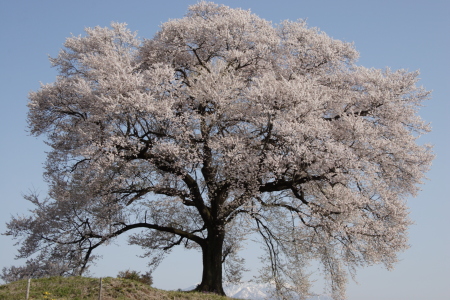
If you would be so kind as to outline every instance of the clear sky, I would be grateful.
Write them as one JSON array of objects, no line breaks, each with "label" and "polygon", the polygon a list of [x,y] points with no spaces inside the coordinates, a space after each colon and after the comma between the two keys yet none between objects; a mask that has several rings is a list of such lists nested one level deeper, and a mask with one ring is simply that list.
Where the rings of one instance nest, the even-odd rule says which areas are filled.
[{"label": "clear sky", "polygon": [[[307,19],[309,26],[318,27],[334,38],[354,43],[361,56],[359,64],[367,67],[416,70],[421,70],[421,85],[434,93],[421,112],[421,116],[432,124],[433,132],[422,138],[419,142],[435,144],[436,159],[420,194],[409,201],[411,218],[417,223],[410,228],[410,249],[401,255],[401,260],[392,272],[376,266],[360,270],[357,277],[358,284],[351,282],[348,289],[349,300],[399,300],[450,299],[450,194],[448,190],[450,186],[450,101],[450,0],[352,0],[247,0],[222,0],[221,4],[249,9],[261,17],[276,23],[285,19]],[[42,179],[46,148],[42,139],[31,137],[26,133],[27,93],[39,88],[39,82],[47,83],[55,81],[56,70],[50,67],[46,55],[55,56],[67,36],[83,34],[84,27],[108,26],[111,21],[124,22],[142,38],[151,38],[160,24],[171,18],[180,18],[196,0],[166,0],[162,1],[142,0],[79,0],[75,1],[55,0],[0,0],[0,192],[0,232],[4,232],[11,215],[26,213],[31,207],[21,196],[31,188],[45,194],[46,186]],[[201,278],[200,253],[175,250],[154,273],[154,286],[166,289],[184,288],[199,282]],[[104,258],[92,270],[93,276],[116,276],[118,271],[128,269],[146,271],[146,260],[136,257],[140,250],[118,242],[119,246],[112,245],[99,249]],[[10,237],[0,236],[0,268],[21,263],[13,260],[16,250]],[[258,269],[258,247],[250,244],[244,253],[250,270],[247,279]]]}]

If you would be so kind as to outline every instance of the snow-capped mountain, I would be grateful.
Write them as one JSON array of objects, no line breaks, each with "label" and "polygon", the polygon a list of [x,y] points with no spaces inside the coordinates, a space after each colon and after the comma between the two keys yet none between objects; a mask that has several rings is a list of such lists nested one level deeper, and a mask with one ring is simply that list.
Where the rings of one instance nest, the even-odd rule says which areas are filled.
[{"label": "snow-capped mountain", "polygon": [[[246,282],[241,284],[224,284],[224,290],[228,297],[240,299],[263,300],[277,300],[269,297],[270,293],[273,288],[272,286],[265,284],[259,284],[250,282]],[[307,298],[307,300],[334,300],[330,296],[326,295],[318,295]],[[195,288],[195,286],[192,286],[183,290],[191,290]]]},{"label": "snow-capped mountain", "polygon": [[268,285],[252,283],[244,283],[240,284],[228,284],[224,285],[224,290],[226,294],[230,297],[234,298],[243,299],[262,300],[268,297],[270,292],[270,288]]}]

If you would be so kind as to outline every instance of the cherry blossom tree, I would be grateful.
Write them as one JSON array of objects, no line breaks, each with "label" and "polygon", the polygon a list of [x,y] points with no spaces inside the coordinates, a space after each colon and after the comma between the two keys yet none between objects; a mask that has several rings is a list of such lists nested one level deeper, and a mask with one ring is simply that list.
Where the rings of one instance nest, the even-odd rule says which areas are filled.
[{"label": "cherry blossom tree", "polygon": [[345,298],[346,279],[357,267],[380,263],[390,269],[397,260],[397,254],[407,248],[408,210],[405,200],[415,194],[433,158],[430,146],[417,144],[417,139],[430,128],[417,114],[422,101],[428,98],[429,92],[417,86],[418,72],[370,69],[356,65],[358,53],[351,44],[333,39],[302,21],[285,21],[275,25],[247,11],[205,2],[190,6],[185,18],[166,21],[152,39],[141,40],[123,24],[112,23],[111,28],[86,28],[86,36],[73,36],[67,39],[62,50],[51,62],[60,71],[56,81],[30,93],[28,121],[31,135],[45,137],[51,149],[47,157],[45,178],[49,186],[49,196],[43,200],[33,193],[25,197],[35,205],[30,216],[16,216],[8,224],[7,233],[20,241],[19,259],[39,253],[41,264],[31,259],[27,265],[3,270],[3,278],[18,278],[38,268],[52,274],[81,275],[95,258],[94,249],[122,234],[129,233],[129,243],[145,248],[145,256],[154,267],[175,245],[202,251],[203,275],[197,290],[223,294],[223,280],[239,280],[244,264],[238,253],[246,239],[257,232],[267,255],[260,279],[275,284],[278,297],[286,299],[294,295],[307,296],[309,291],[308,266],[311,261],[319,261],[335,299]]}]

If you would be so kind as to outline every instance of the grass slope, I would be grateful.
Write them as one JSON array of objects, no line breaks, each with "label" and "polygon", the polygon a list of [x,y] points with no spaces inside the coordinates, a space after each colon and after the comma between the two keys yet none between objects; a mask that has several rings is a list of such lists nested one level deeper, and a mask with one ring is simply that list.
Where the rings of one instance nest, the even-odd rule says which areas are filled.
[{"label": "grass slope", "polygon": [[[196,300],[231,300],[232,298],[223,297],[211,294],[205,294],[193,292],[188,292],[166,291],[156,289],[133,280],[107,277],[102,280],[102,300],[113,300],[111,299],[127,300],[131,299],[138,300],[179,300],[183,299]],[[53,277],[49,278],[32,279],[30,291],[29,300],[75,300],[79,299],[88,300],[98,300],[99,288],[99,279],[95,278],[75,277]],[[26,297],[27,280],[21,280],[4,285],[0,285],[0,300],[24,300]]]}]

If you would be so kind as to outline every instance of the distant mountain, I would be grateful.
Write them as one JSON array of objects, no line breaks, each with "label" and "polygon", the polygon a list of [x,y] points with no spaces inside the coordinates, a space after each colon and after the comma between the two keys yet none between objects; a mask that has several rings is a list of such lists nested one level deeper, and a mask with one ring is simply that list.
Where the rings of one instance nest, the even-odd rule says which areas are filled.
[{"label": "distant mountain", "polygon": [[267,299],[270,292],[270,288],[268,285],[252,283],[243,283],[241,284],[232,284],[224,285],[224,290],[228,297],[243,299],[262,300]]},{"label": "distant mountain", "polygon": [[[268,298],[273,287],[269,285],[265,284],[260,284],[249,282],[239,284],[224,284],[224,290],[228,297],[243,299],[260,300],[277,300],[272,298]],[[334,300],[330,296],[326,295],[318,295],[307,298],[307,300]],[[186,289],[184,290],[191,290],[195,288],[195,285]]]}]

